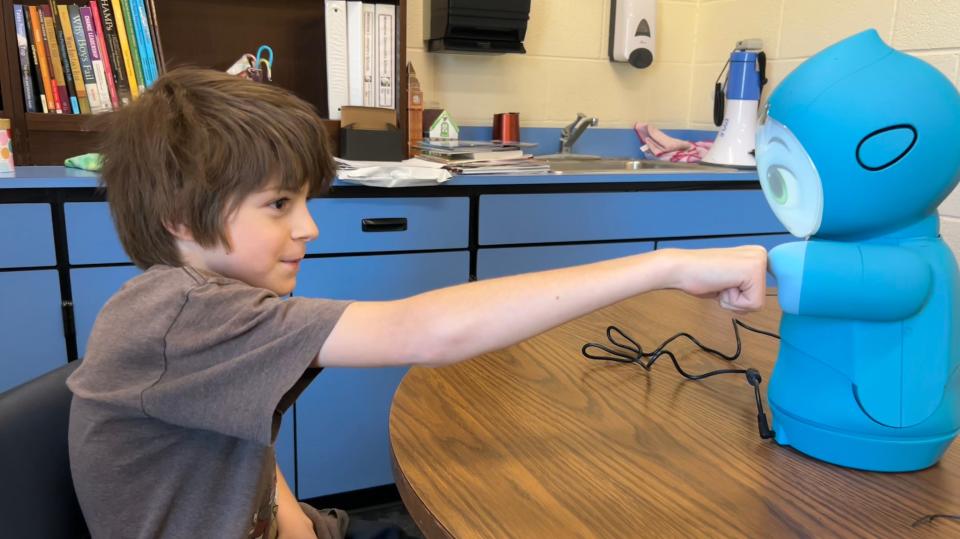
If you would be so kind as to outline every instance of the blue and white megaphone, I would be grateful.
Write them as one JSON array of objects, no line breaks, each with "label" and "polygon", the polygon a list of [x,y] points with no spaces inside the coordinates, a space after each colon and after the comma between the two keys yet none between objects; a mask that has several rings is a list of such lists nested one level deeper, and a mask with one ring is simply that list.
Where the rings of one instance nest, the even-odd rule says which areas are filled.
[{"label": "blue and white megaphone", "polygon": [[[714,107],[714,122],[720,129],[711,148],[701,161],[705,164],[718,165],[736,168],[752,169],[756,167],[756,161],[754,156],[755,138],[759,101],[763,86],[766,82],[765,75],[766,56],[762,51],[762,39],[749,39],[738,42],[727,63],[721,71],[715,84]],[[727,78],[722,85],[720,79],[728,66]]]},{"label": "blue and white megaphone", "polygon": [[891,472],[919,470],[936,464],[960,431],[960,280],[955,256],[940,236],[937,208],[960,181],[960,95],[950,81],[930,64],[887,46],[872,29],[843,40],[812,56],[788,75],[769,98],[756,141],[758,175],[768,204],[790,233],[806,240],[782,244],[770,252],[770,266],[778,281],[782,341],[768,391],[777,441],[824,461],[860,469]]}]

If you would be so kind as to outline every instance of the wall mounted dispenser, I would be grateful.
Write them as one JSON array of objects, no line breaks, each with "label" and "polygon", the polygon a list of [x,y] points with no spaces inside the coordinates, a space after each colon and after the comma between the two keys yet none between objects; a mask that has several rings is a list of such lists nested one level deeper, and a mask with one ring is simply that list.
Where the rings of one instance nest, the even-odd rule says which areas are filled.
[{"label": "wall mounted dispenser", "polygon": [[644,68],[650,66],[654,58],[656,4],[656,0],[611,0],[611,12],[608,55],[612,62],[627,62],[635,68]]},{"label": "wall mounted dispenser", "polygon": [[523,43],[529,17],[531,0],[427,0],[423,6],[425,46],[429,52],[507,53],[526,53]]}]

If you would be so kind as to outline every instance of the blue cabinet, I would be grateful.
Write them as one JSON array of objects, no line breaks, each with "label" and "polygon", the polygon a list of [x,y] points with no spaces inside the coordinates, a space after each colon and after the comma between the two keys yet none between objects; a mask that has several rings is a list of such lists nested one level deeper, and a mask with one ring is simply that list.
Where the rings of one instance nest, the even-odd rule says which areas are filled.
[{"label": "blue cabinet", "polygon": [[[323,371],[297,401],[298,497],[308,498],[393,483],[388,438],[388,419],[391,400],[407,368],[357,369],[331,368]],[[308,259],[303,262],[295,295],[338,299],[381,300],[397,299],[432,289],[467,282],[469,273],[469,253],[465,251]]]},{"label": "blue cabinet", "polygon": [[67,233],[67,240],[70,265],[115,263],[129,263],[130,260],[123,248],[113,224],[108,204],[103,202],[64,203],[64,209]]},{"label": "blue cabinet", "polygon": [[66,363],[67,357],[63,327],[59,278],[56,270],[0,271],[0,344],[0,392],[4,391],[27,381]]},{"label": "blue cabinet", "polygon": [[28,204],[3,204],[0,208],[0,268],[17,268],[55,266],[56,262],[50,204],[30,203]]}]

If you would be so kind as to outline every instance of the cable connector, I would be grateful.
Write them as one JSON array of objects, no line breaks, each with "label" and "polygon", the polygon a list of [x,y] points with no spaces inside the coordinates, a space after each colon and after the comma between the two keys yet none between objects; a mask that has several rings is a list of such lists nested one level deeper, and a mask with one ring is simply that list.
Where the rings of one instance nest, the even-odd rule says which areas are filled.
[{"label": "cable connector", "polygon": [[758,387],[762,382],[762,378],[760,374],[756,369],[752,368],[748,368],[745,372],[745,376],[749,384],[754,387]]}]

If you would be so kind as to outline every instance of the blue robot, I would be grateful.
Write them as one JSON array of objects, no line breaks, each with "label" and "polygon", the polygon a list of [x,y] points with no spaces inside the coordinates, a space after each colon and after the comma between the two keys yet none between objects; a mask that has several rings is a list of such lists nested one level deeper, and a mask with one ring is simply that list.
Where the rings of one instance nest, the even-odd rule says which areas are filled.
[{"label": "blue robot", "polygon": [[756,147],[759,179],[771,208],[790,233],[805,240],[783,244],[770,251],[770,268],[777,278],[782,311],[781,346],[768,391],[777,441],[824,461],[860,469],[891,472],[920,470],[938,462],[960,430],[960,358],[958,264],[940,236],[937,208],[960,180],[960,94],[940,72],[922,61],[888,47],[872,29],[847,38],[813,56],[791,73],[770,97],[758,131]]}]

